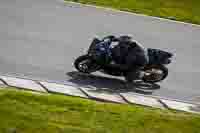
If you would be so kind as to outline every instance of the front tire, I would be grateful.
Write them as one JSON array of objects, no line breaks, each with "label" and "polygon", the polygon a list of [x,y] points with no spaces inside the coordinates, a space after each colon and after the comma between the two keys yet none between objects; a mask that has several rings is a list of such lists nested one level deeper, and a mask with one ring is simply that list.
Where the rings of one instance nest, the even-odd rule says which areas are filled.
[{"label": "front tire", "polygon": [[87,55],[81,55],[83,56],[79,56],[74,62],[74,65],[76,69],[80,72],[85,73],[89,73],[97,71],[100,67],[100,66],[95,63],[92,62],[91,58]]}]

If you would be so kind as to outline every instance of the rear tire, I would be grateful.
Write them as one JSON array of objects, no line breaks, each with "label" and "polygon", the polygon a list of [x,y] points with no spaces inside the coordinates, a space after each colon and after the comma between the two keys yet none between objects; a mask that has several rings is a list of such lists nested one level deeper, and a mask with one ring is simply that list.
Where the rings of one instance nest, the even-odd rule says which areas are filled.
[{"label": "rear tire", "polygon": [[[163,65],[151,65],[147,66],[144,70],[145,71],[149,71],[147,70],[151,71],[153,69],[162,71],[162,75],[157,74],[157,75],[156,74],[152,75],[154,74],[147,75],[142,78],[143,81],[149,83],[154,83],[159,82],[165,79],[168,75],[168,69]],[[159,78],[155,76],[159,76],[161,76]]]}]

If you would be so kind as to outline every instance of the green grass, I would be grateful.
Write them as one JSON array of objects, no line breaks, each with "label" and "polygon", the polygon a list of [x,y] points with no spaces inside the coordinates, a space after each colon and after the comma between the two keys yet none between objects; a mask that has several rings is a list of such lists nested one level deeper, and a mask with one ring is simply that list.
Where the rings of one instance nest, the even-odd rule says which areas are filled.
[{"label": "green grass", "polygon": [[71,1],[78,2],[82,3],[95,5],[108,7],[115,8],[120,10],[138,13],[154,16],[155,16],[172,19],[180,21],[188,22],[198,24],[200,24],[200,0],[65,0],[67,1]]},{"label": "green grass", "polygon": [[0,90],[0,132],[3,133],[200,133],[200,116],[192,114],[181,112],[170,111],[166,110],[162,110],[139,106],[133,105],[125,105],[105,103],[98,102],[79,98],[63,96],[59,95],[41,95],[29,93],[23,91],[19,91],[11,89]]}]

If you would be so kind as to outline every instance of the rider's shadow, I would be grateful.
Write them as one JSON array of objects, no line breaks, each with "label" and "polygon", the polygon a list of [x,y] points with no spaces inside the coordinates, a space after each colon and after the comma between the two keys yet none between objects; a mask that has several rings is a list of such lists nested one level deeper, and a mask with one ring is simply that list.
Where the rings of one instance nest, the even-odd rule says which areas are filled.
[{"label": "rider's shadow", "polygon": [[118,79],[114,78],[103,77],[98,75],[87,74],[79,73],[81,72],[71,71],[73,72],[69,72],[66,74],[72,78],[68,80],[68,81],[79,86],[86,86],[91,88],[95,88],[94,91],[97,92],[102,93],[100,92],[115,93],[119,93],[134,92],[144,94],[152,94],[155,90],[160,89],[160,85],[156,84],[145,83],[141,81],[137,81],[136,83],[132,84],[127,87],[126,84],[127,83],[123,80]]}]

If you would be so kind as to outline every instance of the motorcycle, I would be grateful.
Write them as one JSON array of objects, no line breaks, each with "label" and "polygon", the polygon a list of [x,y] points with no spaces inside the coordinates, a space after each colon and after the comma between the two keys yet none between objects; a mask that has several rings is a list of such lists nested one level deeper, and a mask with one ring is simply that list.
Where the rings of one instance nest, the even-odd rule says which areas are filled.
[{"label": "motorcycle", "polygon": [[[126,78],[124,79],[127,79],[126,75],[126,71],[123,71],[117,68],[112,60],[111,54],[111,49],[109,46],[106,38],[99,40],[98,38],[94,38],[87,52],[87,54],[80,56],[74,61],[74,65],[76,69],[80,72],[89,74],[93,72],[99,71],[105,74],[111,75],[114,76],[122,76]],[[139,70],[140,71],[138,72],[143,74],[143,76],[138,77],[138,80],[142,80],[143,82],[150,83],[154,83],[159,82],[165,79],[168,75],[168,68],[165,66],[171,63],[171,59],[173,56],[173,54],[162,50],[148,48],[147,51],[149,59],[149,63]],[[103,43],[100,42],[105,42]]]}]

